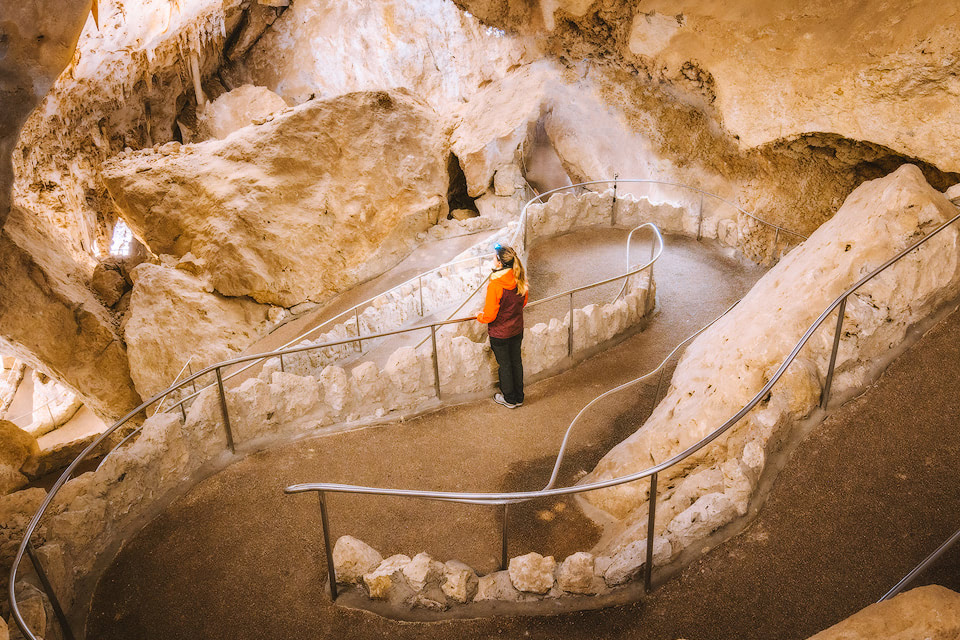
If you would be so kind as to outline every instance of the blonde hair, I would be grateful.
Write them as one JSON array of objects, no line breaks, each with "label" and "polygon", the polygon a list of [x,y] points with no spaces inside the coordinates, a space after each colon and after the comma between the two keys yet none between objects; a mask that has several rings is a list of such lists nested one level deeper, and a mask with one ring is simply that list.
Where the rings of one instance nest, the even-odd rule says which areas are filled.
[{"label": "blonde hair", "polygon": [[515,250],[509,246],[503,246],[498,249],[497,256],[503,266],[510,264],[517,282],[517,288],[518,294],[522,296],[526,295],[529,289],[525,269],[519,256]]}]

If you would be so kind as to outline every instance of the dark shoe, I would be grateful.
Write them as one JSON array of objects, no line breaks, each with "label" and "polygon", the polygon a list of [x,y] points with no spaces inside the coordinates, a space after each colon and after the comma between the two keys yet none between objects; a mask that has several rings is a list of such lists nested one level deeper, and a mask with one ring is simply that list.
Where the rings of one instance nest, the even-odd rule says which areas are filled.
[{"label": "dark shoe", "polygon": [[502,393],[497,393],[493,398],[495,402],[505,407],[512,409],[516,408],[518,405],[507,402]]}]

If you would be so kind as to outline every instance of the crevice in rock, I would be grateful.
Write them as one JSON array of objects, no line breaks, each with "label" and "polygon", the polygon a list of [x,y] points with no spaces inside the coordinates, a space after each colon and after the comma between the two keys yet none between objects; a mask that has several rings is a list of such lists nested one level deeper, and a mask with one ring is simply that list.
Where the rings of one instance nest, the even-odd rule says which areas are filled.
[{"label": "crevice in rock", "polygon": [[528,126],[526,141],[520,151],[521,157],[521,167],[524,177],[528,183],[536,192],[540,193],[569,185],[573,183],[561,159],[557,153],[546,131],[545,115]]},{"label": "crevice in rock", "polygon": [[459,210],[466,210],[478,212],[478,208],[473,197],[469,197],[467,184],[465,175],[461,167],[459,159],[455,154],[451,153],[448,158],[447,167],[449,179],[449,185],[447,194],[447,198],[449,209],[448,219],[455,218],[453,212]]}]

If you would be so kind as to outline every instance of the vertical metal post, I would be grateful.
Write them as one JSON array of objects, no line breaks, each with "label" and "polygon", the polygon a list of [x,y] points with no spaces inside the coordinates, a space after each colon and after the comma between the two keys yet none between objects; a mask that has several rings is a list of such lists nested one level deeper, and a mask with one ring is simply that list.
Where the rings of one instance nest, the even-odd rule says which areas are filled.
[{"label": "vertical metal post", "polygon": [[616,219],[617,197],[617,180],[619,174],[615,173],[614,177],[613,200],[611,210],[611,227],[616,226]]},{"label": "vertical metal post", "polygon": [[337,581],[332,552],[332,548],[330,539],[329,522],[324,492],[320,491],[318,495],[320,507],[327,566],[328,579],[330,583],[331,600],[336,601],[337,597]]},{"label": "vertical metal post", "polygon": [[284,360],[283,359],[283,354],[280,354],[279,357],[280,365],[282,373],[283,372],[285,372]]},{"label": "vertical metal post", "polygon": [[838,307],[838,317],[828,369],[820,404],[821,408],[826,410],[828,404],[832,382],[841,334],[841,329],[845,311],[845,307],[847,298],[845,296],[841,301]]},{"label": "vertical metal post", "polygon": [[26,551],[29,558],[35,569],[44,591],[48,597],[52,608],[57,619],[64,633],[66,640],[75,640],[75,637],[59,602],[36,554],[31,543],[27,543]]},{"label": "vertical metal post", "polygon": [[569,315],[570,319],[568,329],[568,356],[572,357],[574,340],[574,317],[573,294],[572,290],[569,295]]},{"label": "vertical metal post", "polygon": [[650,478],[650,491],[647,534],[646,556],[645,567],[645,590],[648,594],[651,590],[652,574],[654,532],[657,495],[657,473],[653,473]]},{"label": "vertical metal post", "polygon": [[508,566],[508,504],[504,503],[502,506],[502,516],[501,549],[501,570],[506,570]]},{"label": "vertical metal post", "polygon": [[52,411],[50,407],[50,402],[49,402],[45,405],[51,422],[51,424],[55,423],[55,420],[53,416]]},{"label": "vertical metal post", "polygon": [[[192,367],[189,362],[189,360],[187,364],[189,376],[193,376]],[[195,393],[197,390],[196,380],[195,379],[191,382],[193,390]]]},{"label": "vertical metal post", "polygon": [[356,334],[358,338],[357,343],[357,350],[362,352],[362,341],[359,339],[360,335],[360,327],[359,314],[358,307],[354,309],[355,314],[356,330]]},{"label": "vertical metal post", "polygon": [[436,325],[432,324],[430,325],[431,331],[432,357],[432,361],[434,372],[434,383],[436,396],[439,401],[441,399],[440,380],[438,361],[438,351],[436,339]]},{"label": "vertical metal post", "polygon": [[698,216],[698,220],[697,241],[700,241],[702,238],[702,232],[703,210],[703,196],[701,193],[700,198]]},{"label": "vertical metal post", "polygon": [[422,276],[418,276],[419,292],[420,312],[420,316],[423,317],[425,313],[424,305],[423,300],[423,291]]},{"label": "vertical metal post", "polygon": [[665,368],[665,363],[660,370],[660,374],[658,378],[658,382],[655,394],[653,400],[653,404],[651,410],[651,414],[656,406],[658,402],[659,397],[663,380]]},{"label": "vertical metal post", "polygon": [[774,243],[774,252],[776,252],[777,244],[778,242],[780,230],[778,226],[776,229]]},{"label": "vertical metal post", "polygon": [[185,423],[187,419],[187,416],[183,402],[182,401],[179,405],[183,419]]},{"label": "vertical metal post", "polygon": [[218,366],[215,370],[217,381],[222,414],[227,440],[228,447],[232,453],[235,453],[235,448],[231,428],[226,400],[223,385],[221,373],[221,370]]},{"label": "vertical metal post", "polygon": [[[652,261],[655,255],[656,251],[656,234],[652,232],[651,239],[651,245],[650,260]],[[648,269],[648,279],[647,288],[648,296],[652,287],[653,271],[653,265],[652,263]]]}]

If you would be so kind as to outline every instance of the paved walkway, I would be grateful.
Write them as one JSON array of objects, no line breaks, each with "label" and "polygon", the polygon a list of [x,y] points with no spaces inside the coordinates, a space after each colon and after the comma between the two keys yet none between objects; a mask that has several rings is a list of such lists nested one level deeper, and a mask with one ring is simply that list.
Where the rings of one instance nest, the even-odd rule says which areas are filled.
[{"label": "paved walkway", "polygon": [[[194,491],[130,542],[102,583],[89,638],[312,638],[485,639],[490,637],[658,640],[789,640],[806,638],[873,602],[960,525],[960,479],[956,473],[960,452],[960,396],[955,391],[960,367],[960,312],[954,312],[890,367],[878,383],[859,398],[837,409],[803,441],[780,475],[761,513],[741,535],[719,546],[642,601],[630,606],[542,617],[514,617],[433,623],[396,623],[367,613],[331,607],[316,580],[322,564],[312,558],[319,549],[316,529],[304,530],[302,512],[313,506],[280,500],[244,508],[245,497],[274,495],[276,485],[299,473],[274,469],[262,484],[243,468],[271,471],[255,459],[243,462]],[[938,583],[960,591],[960,548],[956,548],[916,584]],[[424,539],[407,534],[414,525],[378,510],[378,525],[404,538],[405,550],[424,548]],[[581,365],[580,374],[599,374],[624,360],[633,345],[625,344]],[[403,485],[402,470],[390,452],[365,450],[367,460],[390,463],[384,474]],[[422,425],[407,425],[366,432],[386,439],[391,429],[422,437]],[[537,385],[537,392],[569,389],[572,385],[562,377]],[[333,511],[339,532],[363,530],[359,523],[343,524],[343,505]],[[258,460],[270,463],[275,451]],[[341,464],[331,475],[344,476]],[[310,444],[318,453],[322,440]]]},{"label": "paved walkway", "polygon": [[[748,290],[763,271],[740,264],[709,245],[682,238],[668,238],[667,249],[656,270],[660,311],[646,331],[560,375],[530,386],[524,407],[510,412],[487,400],[447,408],[415,420],[309,440],[252,455],[197,486],[127,544],[100,584],[88,636],[100,638],[148,638],[373,637],[416,629],[379,620],[367,631],[355,627],[359,614],[331,606],[321,584],[324,573],[316,499],[308,496],[284,496],[281,488],[292,483],[319,480],[453,490],[507,490],[540,488],[546,481],[564,430],[581,407],[600,393],[654,367],[676,343],[713,318]],[[499,524],[495,508],[365,497],[335,496],[330,502],[334,536],[351,533],[385,553],[428,551],[439,559],[458,558],[485,572],[495,568],[499,560]],[[569,501],[522,505],[511,510],[511,556],[533,550],[560,557],[595,544],[599,532]],[[594,466],[603,453],[636,429],[652,407],[652,389],[611,400],[595,413],[573,440],[560,482],[569,483]],[[531,272],[542,274],[598,273],[607,262],[623,262],[622,238],[609,243],[593,242],[597,236],[570,234],[532,258]],[[571,260],[570,243],[597,249],[590,259]],[[478,628],[495,629],[500,621],[488,621]]]}]

